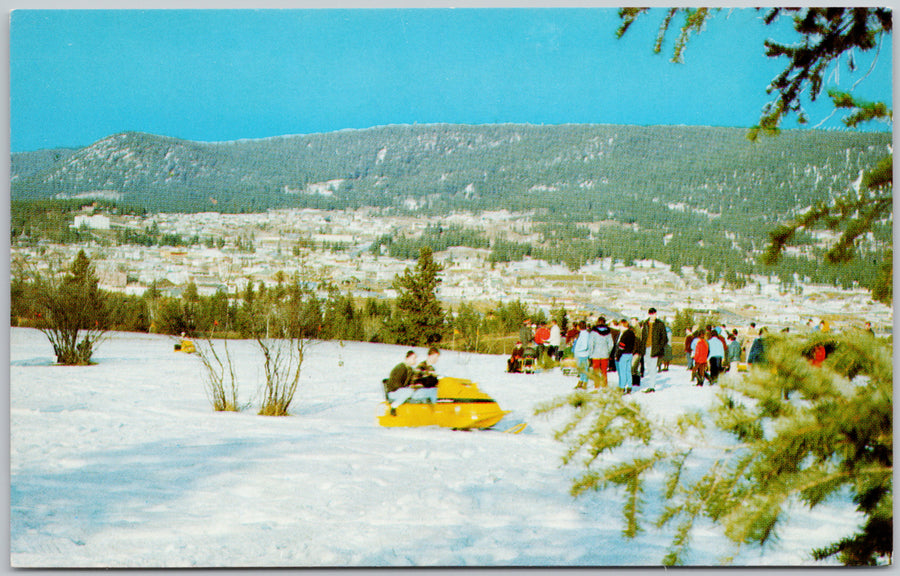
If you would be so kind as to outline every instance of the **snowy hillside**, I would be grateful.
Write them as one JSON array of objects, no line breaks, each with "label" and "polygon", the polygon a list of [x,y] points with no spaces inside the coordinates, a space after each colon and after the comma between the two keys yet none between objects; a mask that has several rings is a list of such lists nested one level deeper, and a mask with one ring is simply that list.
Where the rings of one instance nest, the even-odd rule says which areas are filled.
[{"label": "snowy hillside", "polygon": [[[206,398],[198,358],[174,353],[171,337],[115,333],[98,348],[93,367],[56,367],[49,342],[36,330],[13,328],[10,335],[11,359],[11,563],[14,567],[417,566],[545,566],[658,565],[671,539],[672,528],[657,531],[651,525],[633,541],[622,536],[621,495],[613,490],[574,499],[567,493],[576,469],[559,464],[565,447],[551,437],[565,416],[533,417],[533,406],[570,391],[575,381],[557,371],[532,375],[506,375],[504,357],[445,352],[437,366],[439,373],[472,379],[529,428],[519,436],[495,431],[460,432],[437,428],[393,429],[378,427],[382,379],[402,357],[406,348],[358,343],[317,343],[309,350],[291,418],[256,416],[259,373],[250,342],[231,343],[241,363],[241,398],[254,406],[239,414],[213,413]],[[858,521],[849,504],[840,502],[809,513],[798,513],[773,547],[740,549],[734,562],[739,565],[810,565],[809,551],[847,533]],[[667,388],[633,398],[666,419],[688,407],[707,406],[715,390],[690,387],[683,368],[673,367]],[[689,563],[713,566],[735,551],[715,527],[698,529]]]}]

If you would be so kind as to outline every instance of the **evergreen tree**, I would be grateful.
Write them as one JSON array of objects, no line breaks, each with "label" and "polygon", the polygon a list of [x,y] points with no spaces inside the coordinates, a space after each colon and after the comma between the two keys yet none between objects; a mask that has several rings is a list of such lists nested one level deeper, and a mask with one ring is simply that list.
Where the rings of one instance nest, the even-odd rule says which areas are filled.
[{"label": "evergreen tree", "polygon": [[198,289],[194,281],[190,281],[186,286],[183,292],[182,297],[186,302],[195,303],[200,300],[199,295]]},{"label": "evergreen tree", "polygon": [[299,336],[309,338],[321,336],[320,331],[322,327],[323,321],[321,305],[315,294],[309,294],[302,302],[298,319]]},{"label": "evergreen tree", "polygon": [[672,326],[673,333],[677,338],[683,335],[686,329],[693,329],[695,324],[694,310],[690,308],[676,311]]},{"label": "evergreen tree", "polygon": [[182,333],[191,334],[195,331],[196,327],[193,311],[193,305],[189,302],[176,298],[163,298],[159,303],[157,316],[158,328],[161,333],[178,334]]},{"label": "evergreen tree", "polygon": [[350,293],[343,295],[335,289],[329,296],[329,299],[326,303],[322,323],[324,332],[323,336],[331,339],[346,340],[362,340],[364,335],[364,328]]},{"label": "evergreen tree", "polygon": [[[767,57],[787,59],[787,67],[766,87],[769,93],[775,93],[775,99],[765,106],[758,124],[747,135],[754,141],[761,134],[777,135],[784,116],[795,114],[802,125],[808,121],[802,105],[805,97],[814,102],[825,88],[827,76],[842,56],[847,55],[847,64],[852,72],[856,68],[854,53],[880,49],[881,39],[892,32],[892,10],[883,7],[869,8],[808,7],[769,9],[762,20],[767,26],[790,14],[797,41],[782,44],[769,39],[765,43]],[[781,224],[770,233],[770,243],[766,257],[768,263],[776,262],[784,248],[804,230],[820,227],[839,232],[840,236],[824,255],[829,263],[844,263],[854,258],[856,240],[872,231],[877,222],[892,218],[892,154],[888,153],[875,166],[867,166],[863,179],[857,189],[848,181],[845,191],[817,201],[797,219]],[[683,23],[673,49],[672,62],[680,62],[691,34],[699,33],[716,13],[717,9],[673,8],[667,11],[657,36],[654,51],[659,53],[674,19],[681,12]],[[843,91],[827,90],[835,108],[851,110],[842,120],[850,128],[874,120],[892,123],[892,110],[883,102],[864,102]],[[892,298],[892,257],[882,261],[879,274],[866,285],[877,299],[889,304]],[[647,8],[625,8],[619,11],[622,24],[617,33],[620,38]]]},{"label": "evergreen tree", "polygon": [[550,312],[551,319],[556,320],[560,329],[563,334],[568,330],[568,315],[567,311],[563,305],[557,306],[555,298],[551,307]]},{"label": "evergreen tree", "polygon": [[414,270],[406,269],[402,275],[398,274],[394,279],[393,286],[398,293],[396,304],[396,315],[390,320],[396,343],[408,345],[426,345],[436,343],[442,340],[445,329],[445,314],[435,292],[441,281],[439,275],[443,268],[434,261],[431,249],[423,246],[420,251],[418,260]]},{"label": "evergreen tree", "polygon": [[499,330],[512,333],[516,333],[526,319],[533,319],[526,304],[519,299],[505,304],[501,302],[494,312],[494,315],[499,322]]}]

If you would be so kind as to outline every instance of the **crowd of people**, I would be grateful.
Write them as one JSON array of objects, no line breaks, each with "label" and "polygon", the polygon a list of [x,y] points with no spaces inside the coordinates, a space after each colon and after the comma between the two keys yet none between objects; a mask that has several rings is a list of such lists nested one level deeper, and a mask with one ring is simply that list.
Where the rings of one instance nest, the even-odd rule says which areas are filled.
[{"label": "crowd of people", "polygon": [[[640,322],[637,318],[613,320],[609,325],[605,317],[600,316],[590,329],[586,322],[579,323],[577,335],[571,334],[574,338],[572,345],[573,353],[577,359],[580,353],[586,355],[585,370],[579,370],[579,383],[576,387],[586,389],[593,373],[594,388],[608,386],[608,372],[615,371],[617,375],[618,387],[625,394],[630,394],[635,386],[644,385],[644,391],[651,392],[664,383],[664,374],[667,370],[672,357],[671,331],[657,315],[656,308],[650,308],[646,319]],[[583,343],[588,343],[585,351]]]},{"label": "crowd of people", "polygon": [[688,369],[691,370],[692,380],[698,386],[703,386],[707,382],[711,385],[716,383],[721,374],[742,362],[744,346],[742,342],[745,337],[754,339],[748,357],[748,363],[762,362],[764,327],[757,331],[753,322],[745,336],[740,335],[738,329],[728,330],[724,325],[718,326],[708,325],[704,328],[694,330],[686,329],[684,347]]},{"label": "crowd of people", "polygon": [[[671,328],[658,318],[655,308],[650,308],[644,321],[634,317],[608,321],[601,315],[592,322],[585,320],[576,322],[562,335],[555,319],[545,326],[533,326],[530,320],[525,320],[508,366],[508,372],[518,372],[526,360],[545,353],[558,362],[566,350],[571,353],[578,376],[577,389],[587,389],[593,379],[595,389],[608,386],[610,373],[616,372],[618,388],[626,395],[639,385],[646,392],[652,392],[666,384],[666,374],[673,358]],[[723,324],[685,329],[684,350],[687,367],[691,372],[691,381],[697,386],[715,384],[722,373],[764,361],[767,329],[752,322],[746,328],[730,328]],[[828,351],[822,346],[815,348],[811,359],[814,364],[822,364]],[[806,324],[809,330],[828,332],[829,324],[825,319],[816,324],[811,320]],[[866,321],[864,330],[874,335],[871,324]]]},{"label": "crowd of people", "polygon": [[[667,373],[673,358],[672,343],[672,329],[659,318],[655,308],[649,308],[644,321],[635,317],[615,319],[608,323],[605,317],[599,316],[592,322],[585,320],[577,321],[564,335],[556,319],[539,326],[526,319],[519,331],[519,338],[507,363],[507,372],[524,372],[542,356],[559,362],[568,351],[573,356],[578,376],[576,389],[588,389],[592,380],[595,389],[608,386],[611,372],[616,374],[616,385],[623,394],[630,394],[638,385],[647,393],[667,385]],[[722,373],[737,367],[764,362],[767,329],[751,322],[748,327],[728,329],[724,324],[685,329],[684,350],[686,365],[695,386],[714,385]],[[385,382],[385,391],[392,409],[404,402],[436,402],[438,378],[434,366],[440,356],[440,351],[432,346],[425,360],[419,363],[416,352],[410,349],[403,361],[396,365]],[[813,352],[811,360],[814,364],[822,364],[829,350],[820,345]],[[824,319],[817,325],[811,321],[806,324],[811,330],[828,332],[831,326]],[[871,324],[866,321],[864,330],[874,335]]]},{"label": "crowd of people", "polygon": [[519,330],[519,338],[508,361],[507,371],[518,373],[528,371],[527,367],[543,355],[557,361],[561,359],[564,351],[561,347],[562,341],[562,336],[560,327],[555,319],[544,325],[534,325],[530,319],[525,319],[522,326]]},{"label": "crowd of people", "polygon": [[549,358],[559,361],[567,350],[573,355],[578,376],[576,388],[587,389],[593,379],[594,389],[609,386],[609,373],[616,373],[618,386],[624,393],[630,393],[645,377],[644,387],[645,391],[654,391],[664,377],[659,374],[667,372],[672,359],[672,331],[657,315],[657,310],[650,308],[646,320],[640,321],[636,318],[615,319],[608,323],[606,318],[601,316],[590,322],[586,320],[577,322],[563,335],[555,319],[545,326],[533,326],[530,320],[525,320],[519,334],[519,339],[508,362],[508,372],[518,372],[527,359],[529,350],[535,350],[534,355],[546,354]]}]

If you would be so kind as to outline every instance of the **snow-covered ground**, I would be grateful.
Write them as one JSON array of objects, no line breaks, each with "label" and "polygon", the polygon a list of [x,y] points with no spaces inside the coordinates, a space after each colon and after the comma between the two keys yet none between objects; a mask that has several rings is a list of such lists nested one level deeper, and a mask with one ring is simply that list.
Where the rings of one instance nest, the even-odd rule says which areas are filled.
[{"label": "snow-covered ground", "polygon": [[[437,366],[439,373],[473,379],[516,418],[529,422],[526,432],[516,435],[492,431],[461,432],[438,428],[381,428],[375,418],[382,410],[381,380],[404,355],[404,347],[358,343],[318,342],[308,350],[292,417],[276,418],[256,415],[260,370],[251,342],[230,343],[240,363],[241,399],[254,405],[241,413],[213,413],[205,395],[198,358],[173,352],[173,339],[164,336],[114,333],[98,348],[93,367],[57,367],[47,338],[35,330],[11,328],[10,404],[11,563],[14,567],[517,566],[655,566],[665,554],[674,528],[655,529],[650,522],[634,540],[622,536],[621,494],[614,490],[572,498],[568,487],[578,468],[560,466],[565,446],[551,437],[566,416],[534,417],[533,406],[571,391],[575,379],[554,371],[532,375],[505,374],[505,357],[444,352]],[[859,522],[848,502],[839,502],[810,512],[800,511],[770,548],[742,548],[734,559],[737,565],[811,565],[809,551],[848,533]],[[707,407],[715,390],[691,387],[684,369],[673,366],[666,389],[632,397],[662,418],[670,418],[687,407]],[[735,551],[718,528],[703,524],[695,534],[690,565],[716,565]]]}]

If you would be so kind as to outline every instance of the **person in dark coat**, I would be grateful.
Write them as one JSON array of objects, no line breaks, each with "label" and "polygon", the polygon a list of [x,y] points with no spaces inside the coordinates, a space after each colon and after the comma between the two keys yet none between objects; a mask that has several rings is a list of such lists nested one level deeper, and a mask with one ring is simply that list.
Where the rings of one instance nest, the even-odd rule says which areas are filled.
[{"label": "person in dark coat", "polygon": [[765,349],[764,351],[764,336],[766,333],[766,328],[762,327],[759,330],[759,336],[754,340],[748,353],[747,362],[750,364],[755,364],[762,363],[764,360]]},{"label": "person in dark coat", "polygon": [[617,320],[613,320],[610,329],[610,336],[612,337],[613,345],[613,351],[611,354],[611,360],[609,364],[609,371],[614,372],[618,371],[617,370],[616,354],[615,351],[617,349],[619,336],[620,336],[619,321]]},{"label": "person in dark coat", "polygon": [[666,325],[667,342],[665,346],[665,351],[660,360],[659,369],[660,372],[666,372],[669,370],[671,362],[673,358],[672,331],[670,327]]},{"label": "person in dark coat", "polygon": [[642,334],[642,325],[638,318],[633,317],[629,324],[630,329],[635,333],[635,341],[633,355],[632,374],[638,376],[634,384],[640,386],[640,380],[644,375],[644,356],[647,349],[645,340],[641,338]]},{"label": "person in dark coat", "polygon": [[693,361],[692,348],[694,335],[690,328],[686,328],[685,331],[686,332],[684,340],[684,348],[688,370],[693,370]]},{"label": "person in dark coat", "polygon": [[517,342],[508,361],[508,365],[507,372],[514,373],[520,373],[522,370],[522,361],[524,354],[524,348],[521,342]]},{"label": "person in dark coat", "polygon": [[647,382],[646,391],[654,391],[657,385],[658,373],[658,361],[664,356],[669,339],[665,324],[657,318],[657,310],[651,307],[648,311],[648,318],[642,323],[641,340],[645,347],[644,360],[644,365]]},{"label": "person in dark coat", "polygon": [[412,385],[415,374],[414,368],[417,358],[415,351],[410,350],[403,361],[396,365],[392,370],[387,380],[386,385],[388,393],[394,392],[402,388],[408,387]]}]

